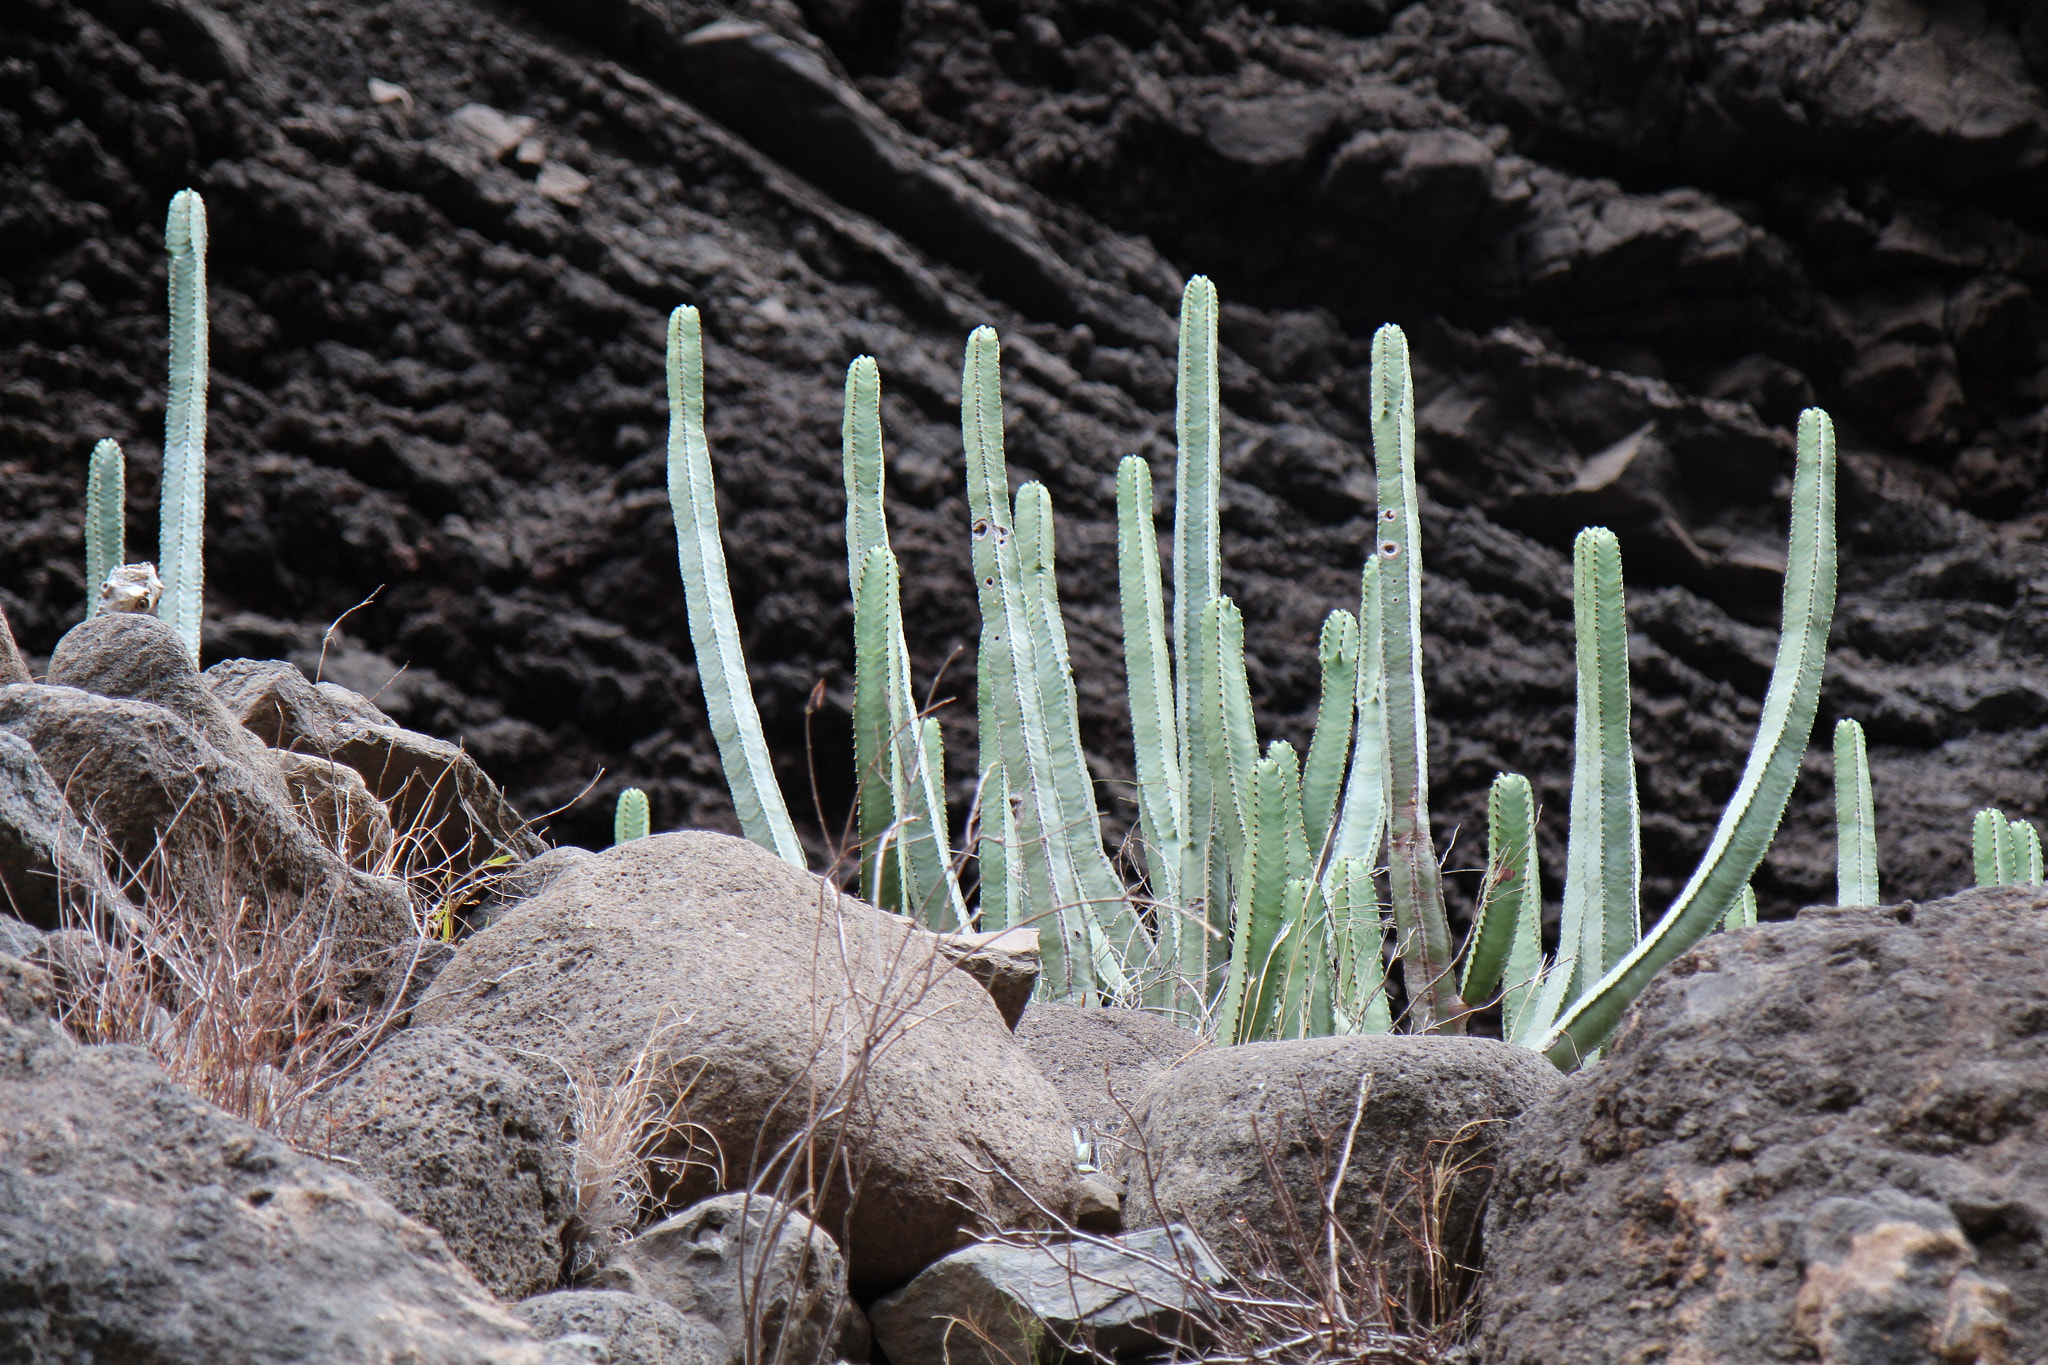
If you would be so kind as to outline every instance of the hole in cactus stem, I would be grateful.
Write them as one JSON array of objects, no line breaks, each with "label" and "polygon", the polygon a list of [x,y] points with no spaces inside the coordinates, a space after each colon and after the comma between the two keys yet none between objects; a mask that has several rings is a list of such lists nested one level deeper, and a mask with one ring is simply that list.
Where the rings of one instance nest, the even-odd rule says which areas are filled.
[{"label": "hole in cactus stem", "polygon": [[984,538],[988,534],[991,523],[986,519],[977,519],[973,524],[971,533],[974,539]]},{"label": "hole in cactus stem", "polygon": [[1399,547],[1397,543],[1390,541],[1382,543],[1381,550],[1382,555],[1389,558],[1398,556],[1399,552]]},{"label": "hole in cactus stem", "polygon": [[1397,513],[1395,509],[1391,508],[1387,508],[1381,513],[1382,519],[1390,523],[1397,519]]}]

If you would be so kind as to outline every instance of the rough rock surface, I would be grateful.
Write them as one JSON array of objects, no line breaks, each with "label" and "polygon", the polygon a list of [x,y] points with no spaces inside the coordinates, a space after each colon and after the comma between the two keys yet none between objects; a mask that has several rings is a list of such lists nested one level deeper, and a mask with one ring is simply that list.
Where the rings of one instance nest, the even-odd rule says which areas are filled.
[{"label": "rough rock surface", "polygon": [[[86,451],[103,435],[128,451],[132,554],[149,554],[164,392],[163,209],[189,183],[208,196],[213,246],[206,657],[275,656],[359,690],[400,723],[461,742],[532,813],[567,803],[602,766],[603,784],[555,822],[559,837],[602,847],[618,788],[646,788],[657,828],[731,824],[694,679],[662,483],[661,318],[684,300],[705,308],[712,440],[744,639],[786,791],[805,792],[804,696],[828,680],[813,730],[829,829],[851,796],[849,603],[837,530],[839,373],[861,351],[880,359],[907,629],[920,689],[961,645],[940,695],[973,696],[974,628],[955,400],[965,330],[991,320],[1007,337],[1011,459],[1054,492],[1083,723],[1116,832],[1130,820],[1110,514],[1113,459],[1138,450],[1171,482],[1172,361],[1164,330],[1182,278],[1207,271],[1224,294],[1225,584],[1244,607],[1262,725],[1302,746],[1316,701],[1315,626],[1355,597],[1373,488],[1364,448],[1367,339],[1392,317],[1416,344],[1438,838],[1477,827],[1496,770],[1527,771],[1547,809],[1564,811],[1571,723],[1568,541],[1584,519],[1618,527],[1631,574],[1649,900],[1678,888],[1736,777],[1763,685],[1792,417],[1816,397],[1842,421],[1844,590],[1824,709],[1870,726],[1887,875],[1900,895],[1940,894],[1967,880],[1962,820],[1987,800],[2039,818],[2048,727],[2042,500],[2048,217],[2037,189],[2048,119],[2048,19],[2032,0],[1844,0],[1785,7],[1730,0],[1280,0],[1275,5],[639,0],[15,0],[0,49],[0,431],[17,469],[0,492],[0,600],[33,662],[84,609],[79,533]],[[1827,754],[1819,747],[1785,836],[1757,881],[1768,914],[1827,894]],[[967,801],[976,754],[956,704],[943,710],[956,804]],[[721,70],[776,83],[750,111]],[[1562,821],[1543,822],[1545,866],[1562,870]]]},{"label": "rough rock surface", "polygon": [[658,1223],[617,1247],[606,1270],[634,1293],[655,1299],[716,1327],[726,1346],[716,1365],[740,1365],[747,1360],[864,1361],[868,1356],[869,1326],[848,1294],[845,1259],[829,1236],[798,1211],[768,1197],[740,1192],[715,1196]]},{"label": "rough rock surface", "polygon": [[1212,1306],[1200,1298],[1199,1284],[1222,1285],[1229,1278],[1208,1248],[1188,1228],[1176,1226],[1128,1234],[1112,1243],[1080,1242],[1024,1246],[985,1244],[953,1253],[871,1308],[877,1339],[892,1365],[1020,1365],[1062,1358],[1061,1343],[1079,1343],[1116,1358],[1158,1353],[1164,1344],[1192,1342],[1196,1324]]},{"label": "rough rock surface", "polygon": [[47,1027],[0,1024],[0,1285],[0,1353],[26,1361],[145,1360],[172,1365],[274,1365],[309,1358],[344,1365],[406,1359],[425,1365],[567,1365],[497,1304],[429,1229],[402,1216],[364,1184],[209,1106],[171,1081],[136,1048],[78,1046]]},{"label": "rough rock surface", "polygon": [[559,1285],[568,1253],[567,1230],[575,1205],[574,1180],[563,1120],[545,1093],[484,1042],[453,1029],[419,1028],[400,1032],[380,1045],[365,1065],[334,1090],[313,1123],[314,1142],[355,1163],[365,1180],[402,1212],[435,1229],[482,1283],[501,1298],[519,1299]]},{"label": "rough rock surface", "polygon": [[1139,1098],[1121,1148],[1125,1223],[1133,1229],[1184,1222],[1205,1238],[1234,1273],[1258,1269],[1249,1231],[1268,1240],[1283,1273],[1301,1269],[1281,1202],[1264,1165],[1270,1154],[1312,1247],[1322,1228],[1317,1215],[1365,1086],[1364,1107],[1335,1205],[1340,1223],[1366,1247],[1382,1222],[1388,1227],[1379,1248],[1397,1293],[1421,1270],[1415,1245],[1399,1226],[1419,1227],[1434,1168],[1453,1172],[1436,1200],[1436,1242],[1455,1263],[1476,1266],[1480,1223],[1497,1158],[1518,1115],[1554,1091],[1563,1080],[1542,1055],[1495,1039],[1371,1035],[1248,1044],[1205,1051],[1160,1078]]},{"label": "rough rock surface", "polygon": [[1113,1137],[1125,1124],[1129,1108],[1160,1074],[1208,1046],[1206,1039],[1157,1015],[1139,1010],[1078,1007],[1036,1000],[1027,1007],[1014,1032],[1030,1059],[1060,1093],[1073,1117],[1095,1137]]},{"label": "rough rock surface", "polygon": [[[416,1024],[463,1028],[540,1067],[590,1068],[602,1084],[625,1076],[644,1048],[658,1099],[677,1102],[678,1127],[663,1154],[688,1162],[671,1197],[685,1202],[751,1181],[752,1152],[771,1152],[794,1135],[813,1083],[821,1106],[837,1094],[851,1105],[850,1136],[861,1192],[849,1210],[841,1176],[820,1194],[818,1222],[842,1243],[856,1294],[892,1287],[969,1239],[970,1219],[956,1200],[984,1205],[995,1217],[1030,1222],[1037,1216],[1018,1186],[1051,1209],[1071,1209],[1076,1194],[1069,1118],[1058,1096],[1018,1048],[984,988],[938,953],[937,937],[845,896],[751,843],[696,831],[635,840],[571,867],[544,891],[463,943],[415,1011]],[[821,1169],[834,1125],[819,1124]]]},{"label": "rough rock surface", "polygon": [[112,910],[125,902],[106,872],[106,850],[69,809],[31,745],[10,731],[0,731],[0,895],[5,901],[4,921],[53,929],[66,922],[87,922],[95,906]]},{"label": "rough rock surface", "polygon": [[2039,888],[2006,888],[1881,909],[1815,908],[1791,922],[1710,937],[1663,974],[1628,1015],[1607,1059],[1525,1114],[1512,1135],[1488,1216],[1484,1358],[1505,1365],[1608,1365],[1615,1361],[1805,1359],[1835,1363],[2038,1360],[2048,1353],[2048,1135],[2048,977],[2048,900]]},{"label": "rough rock surface", "polygon": [[600,1340],[608,1357],[604,1365],[722,1365],[729,1352],[724,1337],[706,1323],[686,1316],[661,1301],[623,1292],[603,1290],[565,1290],[530,1298],[510,1306],[509,1311],[545,1341],[572,1335]]},{"label": "rough rock surface", "polygon": [[416,939],[405,891],[397,882],[355,871],[298,818],[278,775],[228,756],[172,712],[153,703],[100,696],[71,687],[21,683],[0,690],[0,725],[28,744],[79,817],[100,834],[117,859],[116,875],[137,876],[167,905],[182,905],[181,913],[208,917],[224,897],[244,898],[268,921],[288,920],[304,912],[332,920],[340,962],[381,967],[389,950]]}]

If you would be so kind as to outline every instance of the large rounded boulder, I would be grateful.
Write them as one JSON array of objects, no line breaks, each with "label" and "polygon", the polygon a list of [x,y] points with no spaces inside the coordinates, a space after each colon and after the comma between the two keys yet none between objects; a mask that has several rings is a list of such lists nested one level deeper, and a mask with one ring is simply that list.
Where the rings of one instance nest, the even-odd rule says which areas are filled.
[{"label": "large rounded boulder", "polygon": [[[1423,1252],[1423,1235],[1459,1266],[1477,1265],[1479,1228],[1493,1169],[1515,1118],[1562,1085],[1562,1078],[1541,1054],[1493,1039],[1403,1035],[1365,1035],[1254,1043],[1204,1051],[1157,1079],[1137,1102],[1121,1143],[1126,1225],[1138,1229],[1184,1221],[1206,1237],[1228,1267],[1241,1274],[1260,1269],[1269,1243],[1277,1271],[1298,1275],[1306,1269],[1298,1251],[1322,1246],[1320,1214],[1334,1170],[1350,1148],[1335,1200],[1336,1218],[1389,1273],[1397,1292],[1424,1293],[1416,1277],[1432,1272],[1433,1256]],[[1299,1239],[1290,1226],[1289,1209],[1301,1221]]]},{"label": "large rounded boulder", "polygon": [[[818,1222],[842,1241],[856,1294],[891,1288],[971,1238],[976,1210],[1012,1226],[1042,1220],[1041,1208],[1070,1212],[1078,1194],[1070,1119],[1060,1097],[1016,1045],[986,990],[942,953],[939,939],[740,839],[698,831],[639,838],[577,865],[465,943],[416,1008],[416,1023],[467,1029],[543,1076],[579,1078],[578,1085],[646,1084],[670,1121],[663,1146],[672,1208],[765,1177],[764,1189],[798,1193],[813,1178]],[[827,1174],[839,1138],[859,1188],[850,1198],[844,1170]]]}]

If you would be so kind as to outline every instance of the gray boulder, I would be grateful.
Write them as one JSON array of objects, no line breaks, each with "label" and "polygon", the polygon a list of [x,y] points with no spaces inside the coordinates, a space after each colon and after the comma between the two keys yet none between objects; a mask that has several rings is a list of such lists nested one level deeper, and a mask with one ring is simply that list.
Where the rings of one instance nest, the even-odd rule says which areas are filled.
[{"label": "gray boulder", "polygon": [[553,1342],[566,1336],[593,1340],[601,1345],[603,1365],[721,1365],[730,1355],[727,1340],[706,1322],[685,1316],[667,1303],[632,1293],[607,1290],[563,1290],[530,1298],[510,1306],[510,1312],[542,1339]]},{"label": "gray boulder", "polygon": [[[689,1201],[776,1175],[753,1170],[754,1154],[804,1149],[800,1132],[810,1096],[829,1110],[837,1092],[855,1105],[846,1154],[863,1170],[857,1199],[849,1200],[840,1174],[815,1193],[820,1226],[840,1232],[856,1294],[890,1289],[970,1238],[972,1205],[1011,1227],[1039,1219],[1036,1206],[1070,1211],[1077,1195],[1069,1117],[1059,1097],[1017,1046],[984,988],[948,963],[931,934],[835,891],[823,880],[733,837],[692,831],[638,839],[587,860],[462,945],[414,1012],[416,1023],[463,1028],[520,1057],[618,1080],[645,1054],[659,1100],[676,1103],[680,1126],[660,1155],[689,1162],[672,1197]],[[827,1119],[812,1132],[820,1171],[841,1127]]]},{"label": "gray boulder", "polygon": [[1617,1359],[1814,1360],[1836,1365],[1931,1361],[1998,1362],[2048,1359],[2048,951],[2048,888],[1977,889],[1941,901],[1876,908],[1819,907],[1738,932],[1712,935],[1665,969],[1636,1002],[1602,1060],[1524,1116],[1510,1140],[1488,1217],[1483,1355],[1501,1365],[1600,1365]]},{"label": "gray boulder", "polygon": [[29,1362],[148,1361],[155,1365],[269,1365],[313,1361],[328,1365],[562,1365],[574,1357],[547,1349],[483,1289],[432,1231],[404,1217],[361,1182],[208,1105],[172,1082],[137,1048],[79,1046],[52,1029],[0,1023],[0,1355]]},{"label": "gray boulder", "polygon": [[326,845],[352,866],[369,873],[386,869],[396,837],[388,813],[355,770],[320,756],[269,750],[298,815]]},{"label": "gray boulder", "polygon": [[1036,1001],[1029,1005],[1016,1027],[1016,1037],[1040,1072],[1051,1082],[1089,1137],[1112,1137],[1124,1127],[1128,1110],[1155,1078],[1211,1046],[1203,1036],[1144,1010],[1087,1007]]},{"label": "gray boulder", "polygon": [[330,923],[340,962],[364,964],[365,980],[387,964],[391,950],[416,938],[405,888],[397,882],[358,872],[327,847],[293,812],[274,770],[265,773],[211,743],[173,712],[154,703],[101,696],[71,687],[19,684],[0,689],[0,727],[26,742],[74,811],[101,835],[123,868],[138,873],[150,891],[185,914],[207,915],[224,895],[248,899],[272,924],[304,913]]},{"label": "gray boulder", "polygon": [[428,863],[463,877],[503,853],[523,860],[541,855],[546,845],[531,831],[473,759],[459,745],[400,727],[365,699],[331,683],[313,684],[291,663],[239,660],[217,665],[205,675],[206,685],[221,707],[266,746],[322,757],[354,769],[385,808],[394,827],[418,840]]},{"label": "gray boulder", "polygon": [[797,1210],[764,1196],[736,1192],[711,1198],[657,1224],[615,1249],[607,1272],[633,1292],[657,1299],[715,1327],[730,1347],[720,1365],[779,1358],[791,1362],[867,1359],[868,1323],[848,1294],[844,1259],[830,1237]]},{"label": "gray boulder", "polygon": [[393,1035],[322,1104],[313,1131],[331,1153],[356,1163],[364,1178],[397,1208],[440,1232],[450,1248],[492,1292],[511,1300],[542,1292],[561,1283],[575,1201],[574,1175],[563,1133],[564,1117],[544,1093],[488,1045],[455,1030],[422,1028]]},{"label": "gray boulder", "polygon": [[145,702],[168,710],[209,744],[270,788],[274,795],[284,796],[282,777],[269,753],[214,697],[205,684],[194,659],[172,626],[155,615],[117,612],[92,615],[61,637],[52,653],[46,682],[51,686],[74,687],[99,696]]},{"label": "gray boulder", "polygon": [[1208,1247],[1188,1228],[1177,1225],[1129,1234],[1114,1240],[1030,1245],[983,1244],[954,1253],[919,1274],[909,1285],[877,1302],[870,1313],[877,1341],[893,1365],[1025,1365],[1062,1359],[1065,1345],[1084,1345],[1108,1357],[1148,1354],[1176,1344],[1192,1344],[1213,1307],[1203,1288],[1225,1285],[1228,1277]]},{"label": "gray boulder", "polygon": [[[1306,1267],[1295,1253],[1285,1207],[1291,1203],[1312,1246],[1320,1245],[1319,1210],[1354,1114],[1361,1118],[1335,1202],[1338,1221],[1364,1244],[1381,1225],[1390,1230],[1373,1256],[1387,1266],[1395,1292],[1419,1293],[1431,1262],[1399,1228],[1419,1228],[1426,1215],[1438,1222],[1434,1239],[1453,1263],[1476,1267],[1480,1224],[1491,1176],[1512,1120],[1564,1083],[1541,1054],[1496,1040],[1406,1035],[1367,1035],[1247,1044],[1204,1051],[1161,1077],[1138,1101],[1119,1153],[1127,1226],[1146,1227],[1184,1221],[1203,1235],[1235,1274],[1259,1269],[1251,1230],[1267,1238],[1282,1274],[1300,1275]],[[1424,1198],[1436,1171],[1452,1172],[1442,1192]],[[1279,1174],[1285,1198],[1266,1173],[1268,1156]]]},{"label": "gray boulder", "polygon": [[16,919],[51,930],[66,922],[91,922],[96,912],[121,911],[126,903],[107,874],[105,849],[68,808],[32,746],[17,735],[0,729],[0,897]]}]

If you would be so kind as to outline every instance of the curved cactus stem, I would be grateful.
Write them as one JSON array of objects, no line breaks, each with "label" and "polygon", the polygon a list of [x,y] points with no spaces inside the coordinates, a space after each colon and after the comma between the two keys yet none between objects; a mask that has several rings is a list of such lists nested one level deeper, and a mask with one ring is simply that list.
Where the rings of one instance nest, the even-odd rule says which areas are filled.
[{"label": "curved cactus stem", "polygon": [[1407,343],[1399,327],[1381,326],[1372,343],[1371,414],[1379,499],[1377,530],[1383,615],[1379,644],[1386,711],[1389,882],[1411,1012],[1418,1031],[1462,1032],[1462,1003],[1456,989],[1453,952],[1438,861],[1432,843],[1428,801],[1427,726],[1421,674],[1421,564],[1414,463],[1414,406]]},{"label": "curved cactus stem", "polygon": [[2020,820],[2012,820],[2010,827],[2013,855],[2012,880],[2019,884],[2036,884],[2044,881],[2042,844],[2038,833],[2031,823]]},{"label": "curved cactus stem", "polygon": [[1288,885],[1306,876],[1308,853],[1301,822],[1300,771],[1294,749],[1283,741],[1275,741],[1267,755],[1253,765],[1248,803],[1249,827],[1245,888],[1233,934],[1232,981],[1225,992],[1234,1005],[1229,1036],[1239,1042],[1276,1037],[1288,966],[1281,939],[1290,919]]},{"label": "curved cactus stem", "polygon": [[1379,644],[1383,622],[1378,560],[1376,555],[1365,564],[1361,577],[1361,643],[1357,682],[1355,739],[1350,771],[1330,851],[1331,862],[1341,858],[1359,858],[1376,865],[1385,833],[1387,772],[1383,677]]},{"label": "curved cactus stem", "polygon": [[1184,904],[1181,879],[1188,856],[1187,788],[1182,765],[1174,661],[1169,651],[1161,564],[1153,513],[1153,488],[1149,467],[1141,456],[1129,455],[1120,462],[1117,485],[1119,574],[1125,660],[1142,834],[1142,854],[1157,915],[1162,970],[1148,983],[1146,1004],[1188,1021],[1199,1016],[1206,957],[1202,923]]},{"label": "curved cactus stem", "polygon": [[1306,838],[1312,859],[1320,866],[1337,813],[1354,726],[1360,641],[1358,622],[1350,612],[1338,609],[1327,616],[1319,640],[1321,690],[1317,720],[1303,774],[1303,808]]},{"label": "curved cactus stem", "polygon": [[1586,528],[1575,539],[1573,594],[1578,668],[1574,773],[1561,934],[1573,935],[1578,946],[1569,998],[1577,998],[1634,947],[1639,935],[1639,811],[1631,740],[1629,673],[1620,543],[1606,528]]},{"label": "curved cactus stem", "polygon": [[901,839],[897,824],[903,794],[893,739],[902,720],[893,685],[894,671],[890,637],[897,624],[897,567],[886,541],[870,544],[855,576],[855,688],[853,708],[856,782],[856,823],[860,852],[859,895],[877,906],[900,914],[905,911],[901,870]]},{"label": "curved cactus stem", "polygon": [[1675,902],[1636,946],[1544,1034],[1538,1045],[1560,1069],[1570,1070],[1606,1040],[1625,1009],[1662,967],[1694,944],[1721,921],[1766,854],[1790,797],[1811,734],[1818,702],[1836,590],[1835,453],[1833,426],[1824,412],[1810,408],[1801,415],[1780,641],[1754,744],[1735,793],[1727,805],[1706,854]]},{"label": "curved cactus stem", "polygon": [[109,574],[125,562],[125,459],[120,445],[109,438],[96,443],[89,459],[85,520],[86,564],[86,617],[96,615],[100,608],[100,592]]},{"label": "curved cactus stem", "polygon": [[[985,753],[993,744],[1002,757],[1018,820],[1010,855],[1022,863],[1031,921],[1051,920],[1063,944],[1058,953],[1047,951],[1045,985],[1049,999],[1090,1000],[1099,984],[1113,990],[1127,989],[1128,982],[1096,982],[1090,926],[1130,916],[1125,894],[1101,846],[1091,789],[1071,717],[1058,711],[1071,689],[1071,675],[1045,686],[1040,651],[1064,662],[1064,628],[1055,629],[1056,597],[1049,597],[1049,565],[1035,584],[1027,581],[1024,538],[1009,497],[1002,438],[999,344],[993,328],[981,327],[968,340],[962,387],[963,439],[967,456],[974,567],[982,617],[984,670],[991,673],[980,730]],[[1049,530],[1049,517],[1034,528],[1033,557],[1046,555],[1047,547],[1036,539]],[[1061,797],[1068,788],[1084,795],[1070,811]]]},{"label": "curved cactus stem", "polygon": [[[901,622],[900,573],[889,544],[884,507],[885,468],[882,450],[879,371],[870,357],[858,357],[848,369],[843,427],[843,467],[847,501],[846,536],[855,609],[855,710],[857,801],[864,893],[882,897],[875,902],[911,915],[935,930],[951,931],[965,924],[965,904],[948,860],[942,760],[934,767],[917,714],[907,646]],[[886,557],[886,581],[870,586],[866,577]]]},{"label": "curved cactus stem", "polygon": [[806,861],[777,782],[749,682],[726,571],[710,459],[703,426],[704,400],[701,327],[697,309],[684,305],[670,315],[667,337],[667,382],[670,417],[667,469],[669,497],[677,531],[679,563],[691,636],[708,715],[738,819],[745,837],[801,868]]},{"label": "curved cactus stem", "polygon": [[[1534,797],[1525,778],[1514,777],[1521,795],[1509,794],[1510,803],[1525,804],[1531,812],[1525,858],[1516,875],[1514,929],[1502,975],[1506,983],[1502,1006],[1503,1037],[1518,1042],[1526,1040],[1534,1013],[1531,1007],[1539,995],[1543,970],[1541,946],[1542,895],[1538,852],[1534,837]],[[1521,818],[1511,810],[1507,821],[1511,829]],[[1513,852],[1512,835],[1507,841],[1507,851]]]},{"label": "curved cactus stem", "polygon": [[[1459,990],[1467,1005],[1476,1008],[1486,1003],[1499,987],[1527,912],[1525,902],[1534,894],[1540,917],[1540,888],[1535,885],[1534,798],[1530,784],[1522,775],[1502,773],[1495,778],[1488,797],[1488,861],[1479,914],[1465,952]],[[1509,974],[1509,989],[1525,984]]]},{"label": "curved cactus stem", "polygon": [[1014,524],[1027,606],[1033,623],[1039,697],[1067,839],[1073,843],[1073,856],[1091,919],[1100,926],[1119,971],[1097,966],[1103,989],[1117,999],[1129,993],[1130,985],[1121,978],[1147,964],[1148,941],[1129,903],[1127,889],[1103,850],[1098,809],[1079,729],[1077,697],[1056,580],[1055,526],[1050,495],[1042,484],[1033,481],[1020,486],[1015,497]]},{"label": "curved cactus stem", "polygon": [[1392,1024],[1384,974],[1384,931],[1371,860],[1353,857],[1333,858],[1326,879],[1325,899],[1336,939],[1337,993],[1333,1005],[1335,1027],[1349,1032],[1390,1033]]},{"label": "curved cactus stem", "polygon": [[1838,841],[1838,904],[1848,906],[1874,906],[1880,903],[1872,786],[1864,733],[1859,723],[1851,718],[1838,721],[1834,734],[1836,818]]},{"label": "curved cactus stem", "polygon": [[[1016,923],[1022,907],[1021,868],[1010,855],[1015,839],[1014,820],[1003,765],[997,761],[984,770],[978,795],[978,830],[975,850],[979,877],[977,927],[984,932],[1004,930]],[[1058,937],[1054,936],[1055,950],[1062,946]]]},{"label": "curved cactus stem", "polygon": [[1290,879],[1284,892],[1288,922],[1284,931],[1285,983],[1274,1036],[1285,1038],[1327,1037],[1333,1030],[1332,991],[1328,936],[1328,912],[1318,881],[1305,877]]},{"label": "curved cactus stem", "polygon": [[159,566],[165,586],[158,614],[172,625],[197,661],[200,657],[203,592],[203,529],[206,467],[206,415],[209,335],[206,269],[207,224],[204,203],[197,193],[187,188],[172,197],[164,240],[169,257],[170,348],[165,440],[160,496]]},{"label": "curved cactus stem", "polygon": [[615,807],[614,846],[649,836],[650,831],[649,803],[645,792],[637,788],[626,788],[619,793]]}]

